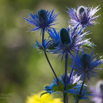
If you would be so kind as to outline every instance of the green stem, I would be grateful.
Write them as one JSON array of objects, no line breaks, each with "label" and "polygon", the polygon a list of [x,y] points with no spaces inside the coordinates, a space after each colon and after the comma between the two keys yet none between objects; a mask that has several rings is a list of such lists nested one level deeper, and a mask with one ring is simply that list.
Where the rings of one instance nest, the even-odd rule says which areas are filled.
[{"label": "green stem", "polygon": [[64,93],[64,102],[62,103],[68,103],[68,97],[67,93]]},{"label": "green stem", "polygon": [[[81,88],[79,94],[80,95],[81,95],[83,88],[85,80],[85,74],[84,76]],[[75,103],[79,103],[79,99],[78,101]]]},{"label": "green stem", "polygon": [[44,53],[48,63],[51,68],[52,71],[58,83],[58,79],[56,74],[50,62],[46,52],[45,50],[44,43],[44,30],[43,28],[42,35],[42,45],[44,48]]}]

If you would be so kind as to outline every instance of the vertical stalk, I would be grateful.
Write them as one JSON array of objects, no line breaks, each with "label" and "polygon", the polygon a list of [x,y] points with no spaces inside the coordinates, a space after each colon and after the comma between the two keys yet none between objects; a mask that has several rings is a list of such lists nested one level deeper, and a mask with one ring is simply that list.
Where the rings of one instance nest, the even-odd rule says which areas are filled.
[{"label": "vertical stalk", "polygon": [[[79,94],[80,95],[81,95],[84,84],[85,80],[85,74],[84,76],[81,88]],[[75,102],[78,103],[79,103],[79,101]]]},{"label": "vertical stalk", "polygon": [[[65,75],[64,82],[65,86],[64,84],[64,90],[66,90],[67,86],[67,66],[68,62],[67,64],[68,60],[68,53],[66,51],[65,58]],[[68,97],[67,93],[64,93],[64,103],[68,103]]]},{"label": "vertical stalk", "polygon": [[44,48],[44,53],[48,63],[51,68],[52,71],[58,83],[58,79],[56,74],[50,62],[46,52],[45,50],[44,41],[44,28],[42,31],[42,45]]},{"label": "vertical stalk", "polygon": [[68,97],[67,93],[64,93],[64,102],[62,103],[68,103]]},{"label": "vertical stalk", "polygon": [[80,91],[79,95],[80,94],[81,95],[84,84],[85,80],[85,75],[83,81]]},{"label": "vertical stalk", "polygon": [[67,65],[68,57],[68,53],[66,51],[65,58],[65,80],[64,78],[65,82],[64,80],[65,84],[64,88],[66,91],[67,83]]}]

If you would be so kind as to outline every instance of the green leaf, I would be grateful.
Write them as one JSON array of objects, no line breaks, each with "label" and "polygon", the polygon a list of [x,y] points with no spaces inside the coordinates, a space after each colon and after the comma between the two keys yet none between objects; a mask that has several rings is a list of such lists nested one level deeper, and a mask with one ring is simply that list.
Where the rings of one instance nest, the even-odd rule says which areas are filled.
[{"label": "green leaf", "polygon": [[64,91],[64,83],[63,85],[60,81],[58,82],[60,90],[63,91]]},{"label": "green leaf", "polygon": [[70,83],[67,88],[68,89],[73,89],[77,84],[78,83],[72,84]]},{"label": "green leaf", "polygon": [[59,91],[64,92],[64,84],[61,83],[61,81],[59,81],[57,86],[53,86],[53,91]]},{"label": "green leaf", "polygon": [[53,91],[60,91],[60,90],[59,86],[53,86]]}]

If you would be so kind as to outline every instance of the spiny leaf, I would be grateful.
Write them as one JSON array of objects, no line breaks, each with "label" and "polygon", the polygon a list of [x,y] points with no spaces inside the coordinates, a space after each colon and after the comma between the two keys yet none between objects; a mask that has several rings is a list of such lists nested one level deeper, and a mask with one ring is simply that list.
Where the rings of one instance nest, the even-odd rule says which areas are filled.
[{"label": "spiny leaf", "polygon": [[64,89],[64,84],[63,84],[59,81],[58,83],[61,90],[63,91]]},{"label": "spiny leaf", "polygon": [[59,81],[57,86],[53,86],[53,91],[59,91],[64,92],[64,84],[63,84]]},{"label": "spiny leaf", "polygon": [[68,89],[72,89],[78,84],[76,83],[72,84],[70,83],[67,88]]},{"label": "spiny leaf", "polygon": [[53,86],[53,91],[60,91],[60,90],[59,86]]}]

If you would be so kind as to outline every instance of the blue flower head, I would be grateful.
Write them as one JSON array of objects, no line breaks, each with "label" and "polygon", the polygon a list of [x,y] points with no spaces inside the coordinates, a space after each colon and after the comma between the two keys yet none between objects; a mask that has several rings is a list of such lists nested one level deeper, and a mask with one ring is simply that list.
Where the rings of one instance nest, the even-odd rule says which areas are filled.
[{"label": "blue flower head", "polygon": [[87,100],[85,99],[89,100],[90,99],[86,96],[92,96],[91,92],[88,92],[86,87],[84,88],[83,89],[80,95],[80,91],[81,87],[79,87],[79,88],[74,90],[73,93],[73,98],[74,96],[75,103],[78,103],[76,102],[83,99]]},{"label": "blue flower head", "polygon": [[97,67],[102,63],[103,63],[103,60],[100,58],[96,59],[94,55],[93,57],[93,51],[90,55],[83,52],[81,56],[80,56],[77,54],[74,59],[73,64],[73,66],[72,66],[74,69],[76,74],[80,76],[81,75],[82,75],[83,79],[85,75],[90,81],[90,77],[92,76],[95,76],[96,78],[96,71],[94,70],[98,70],[101,69]]},{"label": "blue flower head", "polygon": [[82,27],[86,25],[89,26],[91,26],[97,23],[94,21],[100,16],[98,15],[99,16],[94,16],[95,13],[99,10],[101,9],[97,8],[100,6],[94,7],[96,8],[91,7],[91,9],[88,5],[88,7],[82,6],[80,6],[76,9],[78,10],[71,8],[72,9],[68,8],[68,12],[67,12],[69,15],[71,19],[70,19],[69,23],[70,23],[74,26],[75,26],[80,22]]},{"label": "blue flower head", "polygon": [[70,26],[69,26],[67,30],[64,28],[61,29],[60,32],[57,33],[55,30],[50,32],[51,40],[52,38],[51,43],[53,44],[57,44],[54,50],[51,50],[51,52],[53,52],[55,54],[59,54],[59,56],[61,55],[62,57],[62,59],[65,54],[66,53],[70,54],[73,58],[73,53],[72,55],[73,51],[75,54],[77,51],[81,51],[82,49],[83,48],[79,48],[82,46],[88,43],[88,44],[90,43],[89,39],[84,39],[84,37],[90,33],[86,32],[82,33],[82,31],[83,31],[85,27],[80,29],[78,28],[79,24],[74,28]]},{"label": "blue flower head", "polygon": [[68,73],[67,78],[67,85],[66,90],[64,89],[65,83],[65,79],[64,81],[65,75],[61,75],[61,76],[62,77],[58,78],[58,82],[54,77],[54,81],[49,85],[51,86],[45,86],[45,89],[43,89],[47,92],[46,93],[48,92],[50,94],[56,92],[58,92],[65,93],[63,92],[68,93],[72,93],[73,89],[80,87],[81,87],[82,80],[81,82],[80,80],[80,76],[74,75],[76,76],[72,75],[72,76],[69,82],[69,79],[70,75]]},{"label": "blue flower head", "polygon": [[41,30],[44,31],[44,30],[49,31],[51,29],[53,29],[51,26],[56,24],[54,23],[57,19],[55,18],[59,15],[58,14],[54,14],[54,10],[51,11],[51,12],[47,10],[47,11],[44,9],[42,9],[38,11],[39,12],[35,14],[31,14],[30,12],[30,18],[29,16],[27,20],[27,18],[23,18],[28,21],[29,24],[35,25],[35,29],[34,27],[31,31]]},{"label": "blue flower head", "polygon": [[50,48],[49,43],[49,41],[45,39],[44,42],[44,46],[42,46],[42,44],[37,41],[36,40],[36,44],[33,46],[39,50],[45,51],[48,52],[47,48],[48,49],[49,46]]}]

